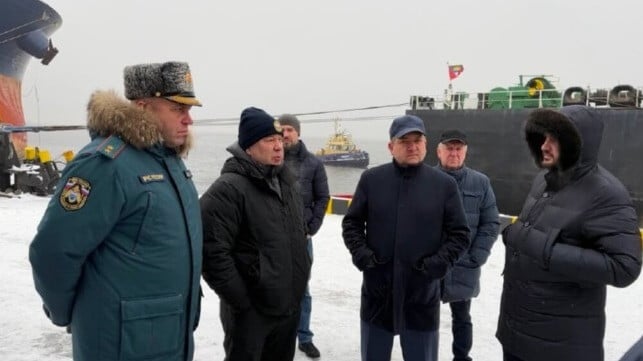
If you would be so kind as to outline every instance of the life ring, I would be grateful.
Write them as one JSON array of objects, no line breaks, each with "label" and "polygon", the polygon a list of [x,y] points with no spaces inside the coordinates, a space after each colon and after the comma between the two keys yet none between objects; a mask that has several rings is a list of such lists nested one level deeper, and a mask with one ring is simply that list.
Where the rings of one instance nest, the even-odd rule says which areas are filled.
[{"label": "life ring", "polygon": [[581,87],[571,87],[566,89],[563,95],[563,106],[572,105],[583,105],[587,104],[587,91]]},{"label": "life ring", "polygon": [[526,86],[528,89],[528,95],[531,97],[539,97],[540,95],[540,91],[544,90],[547,84],[546,85],[546,80],[543,78],[533,78],[527,82]]},{"label": "life ring", "polygon": [[637,105],[637,92],[635,88],[629,85],[617,85],[610,91],[609,98],[609,105],[612,107],[633,107]]}]

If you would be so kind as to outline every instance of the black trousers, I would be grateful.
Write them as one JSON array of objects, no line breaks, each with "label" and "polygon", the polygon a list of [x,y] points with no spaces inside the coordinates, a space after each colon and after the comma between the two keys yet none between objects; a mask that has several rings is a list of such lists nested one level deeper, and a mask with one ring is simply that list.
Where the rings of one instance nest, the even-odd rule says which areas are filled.
[{"label": "black trousers", "polygon": [[224,339],[225,361],[286,361],[294,358],[299,312],[291,315],[278,317],[259,314],[254,308],[235,313],[230,306],[221,300],[220,305],[220,317],[225,335]]},{"label": "black trousers", "polygon": [[453,336],[452,351],[454,356],[453,361],[472,361],[471,357],[469,356],[472,346],[473,334],[471,318],[470,314],[471,300],[464,301],[452,302],[451,301],[450,306],[452,317],[452,330]]},{"label": "black trousers", "polygon": [[517,357],[512,354],[508,353],[503,349],[503,361],[525,361],[522,359]]}]

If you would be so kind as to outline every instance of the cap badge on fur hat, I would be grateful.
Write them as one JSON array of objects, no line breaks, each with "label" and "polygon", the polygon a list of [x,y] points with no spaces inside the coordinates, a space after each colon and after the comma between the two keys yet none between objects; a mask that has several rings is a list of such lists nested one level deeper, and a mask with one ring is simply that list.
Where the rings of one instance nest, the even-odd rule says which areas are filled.
[{"label": "cap badge on fur hat", "polygon": [[200,101],[195,98],[191,73],[187,62],[174,62],[143,64],[134,65],[125,67],[124,72],[125,97],[131,100],[152,97],[162,97],[175,102],[188,105],[201,106]]}]

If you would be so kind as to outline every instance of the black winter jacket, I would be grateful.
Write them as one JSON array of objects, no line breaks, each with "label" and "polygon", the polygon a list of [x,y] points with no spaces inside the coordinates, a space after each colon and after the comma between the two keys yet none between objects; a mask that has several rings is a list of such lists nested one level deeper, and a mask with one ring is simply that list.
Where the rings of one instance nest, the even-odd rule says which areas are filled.
[{"label": "black winter jacket", "polygon": [[[225,303],[237,310],[242,310],[253,307],[262,314],[279,316],[297,313],[306,287],[311,265],[310,258],[306,250],[307,241],[305,236],[300,194],[296,191],[294,175],[287,168],[261,167],[250,160],[237,144],[227,148],[234,155],[225,162],[220,176],[200,199],[204,232],[203,267],[203,278]],[[278,181],[279,186],[271,185],[272,180]],[[265,170],[272,170],[275,174],[266,174]]]},{"label": "black winter jacket", "polygon": [[361,177],[350,206],[342,224],[344,241],[351,254],[354,265],[363,272],[361,307],[361,319],[395,333],[401,330],[433,331],[438,329],[440,298],[439,281],[469,247],[469,232],[456,182],[449,176],[425,164],[415,167],[401,168],[394,162],[366,170]]},{"label": "black winter jacket", "polygon": [[330,197],[326,173],[324,166],[320,160],[313,154],[308,151],[304,143],[300,140],[291,150],[287,150],[285,156],[287,165],[293,164],[293,167],[298,179],[299,189],[303,202],[304,221],[307,228],[307,233],[312,236],[317,233],[322,224]]},{"label": "black winter jacket", "polygon": [[641,242],[636,213],[627,190],[613,175],[596,163],[604,124],[594,109],[580,106],[563,107],[559,112],[551,110],[538,110],[530,116],[525,129],[526,138],[536,162],[540,163],[542,156],[540,148],[546,133],[554,135],[560,142],[560,167],[540,173],[536,178],[517,221],[504,229],[503,240],[506,244],[504,282],[497,336],[506,351],[526,361],[537,360],[561,361],[566,360],[603,361],[606,285],[624,287],[635,281],[641,271]]},{"label": "black winter jacket", "polygon": [[480,289],[481,268],[486,262],[490,254],[491,249],[498,236],[499,216],[495,196],[488,177],[481,173],[465,166],[456,170],[447,170],[439,166],[435,167],[450,175],[456,180],[463,204],[470,233],[471,244],[468,250],[456,263],[453,268],[444,278],[441,285],[441,298],[443,302],[450,302],[463,301],[478,296]]}]

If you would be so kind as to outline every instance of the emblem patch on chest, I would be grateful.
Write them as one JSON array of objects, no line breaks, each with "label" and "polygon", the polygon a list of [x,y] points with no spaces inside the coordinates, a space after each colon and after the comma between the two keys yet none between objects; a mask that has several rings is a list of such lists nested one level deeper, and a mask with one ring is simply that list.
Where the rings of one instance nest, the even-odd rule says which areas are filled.
[{"label": "emblem patch on chest", "polygon": [[85,204],[90,193],[91,185],[88,181],[78,177],[70,177],[66,182],[59,199],[61,206],[68,211],[74,211],[82,208]]}]

